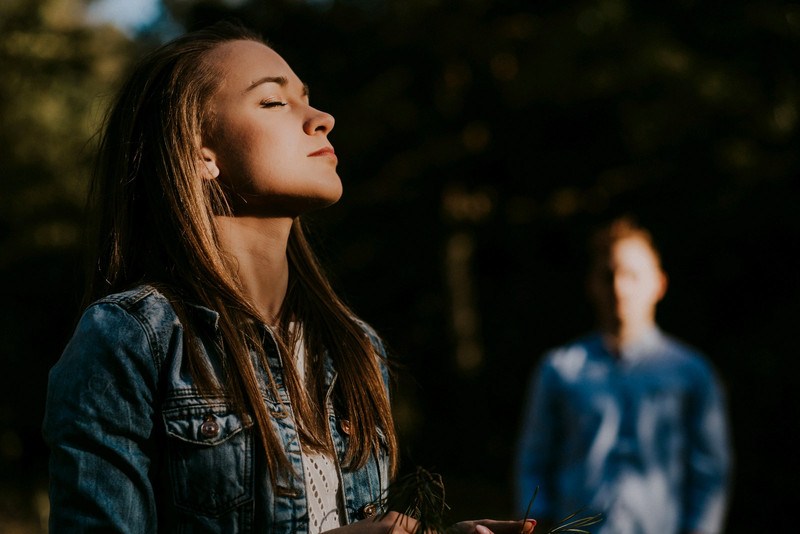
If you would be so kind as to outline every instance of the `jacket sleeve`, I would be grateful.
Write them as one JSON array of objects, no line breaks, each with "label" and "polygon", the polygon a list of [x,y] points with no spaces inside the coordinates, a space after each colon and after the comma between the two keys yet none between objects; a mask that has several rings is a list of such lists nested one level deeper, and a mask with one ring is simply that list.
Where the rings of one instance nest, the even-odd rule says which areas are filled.
[{"label": "jacket sleeve", "polygon": [[155,456],[154,433],[154,405],[158,372],[153,347],[144,324],[116,304],[100,303],[92,306],[84,314],[70,342],[50,374],[43,434],[51,450],[50,467],[50,533],[55,534],[66,532],[83,532],[153,533],[157,531],[155,500],[150,475],[152,460]]},{"label": "jacket sleeve", "polygon": [[539,488],[529,516],[538,520],[553,520],[548,512],[551,508],[551,495],[549,491],[554,485],[548,478],[548,468],[552,463],[555,454],[554,443],[556,438],[558,421],[555,411],[555,393],[556,375],[548,364],[549,358],[545,357],[542,363],[531,377],[527,392],[517,445],[514,473],[515,497],[516,510],[520,518],[524,515],[535,491]]},{"label": "jacket sleeve", "polygon": [[729,483],[732,460],[726,405],[723,392],[712,370],[705,366],[696,385],[690,416],[688,468],[688,486],[686,490],[686,510],[684,530],[714,534],[722,532],[724,519],[727,510]]}]

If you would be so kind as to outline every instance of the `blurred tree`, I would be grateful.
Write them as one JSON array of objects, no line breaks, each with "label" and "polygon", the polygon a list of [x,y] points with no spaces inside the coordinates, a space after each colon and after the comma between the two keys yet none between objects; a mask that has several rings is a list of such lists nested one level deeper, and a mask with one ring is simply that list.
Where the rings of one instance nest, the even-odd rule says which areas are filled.
[{"label": "blurred tree", "polygon": [[57,358],[74,324],[81,283],[77,262],[82,241],[83,210],[93,145],[92,137],[98,127],[106,94],[133,51],[130,41],[111,27],[89,27],[82,21],[86,2],[78,0],[10,0],[0,3],[0,127],[0,196],[5,202],[0,214],[0,275],[4,305],[0,311],[0,360],[4,369],[0,376],[0,494],[0,530],[4,531],[35,508],[46,511],[46,500],[33,494],[43,489],[46,456],[40,435],[47,371]]}]

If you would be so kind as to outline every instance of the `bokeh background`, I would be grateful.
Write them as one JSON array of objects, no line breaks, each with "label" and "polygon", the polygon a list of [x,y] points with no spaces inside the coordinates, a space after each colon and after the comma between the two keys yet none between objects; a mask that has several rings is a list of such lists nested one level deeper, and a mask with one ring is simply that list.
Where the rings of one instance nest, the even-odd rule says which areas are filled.
[{"label": "bokeh background", "polygon": [[776,1],[630,0],[535,1],[525,0],[255,0],[221,1],[0,0],[0,493],[0,532],[45,533],[47,452],[40,436],[47,374],[70,335],[79,312],[83,206],[95,134],[112,90],[133,59],[180,31],[233,15],[262,30],[311,88],[312,102],[338,118],[332,136],[346,193],[339,205],[308,217],[317,246],[344,298],[383,335],[400,366],[395,405],[406,470],[418,465],[443,474],[452,519],[511,516],[511,459],[527,376],[543,351],[592,328],[592,311],[584,297],[585,241],[591,227],[620,213],[632,213],[656,234],[672,284],[658,315],[664,329],[703,349],[715,364],[729,394],[737,467],[727,532],[795,532],[798,491],[798,270],[800,142],[800,5]]}]

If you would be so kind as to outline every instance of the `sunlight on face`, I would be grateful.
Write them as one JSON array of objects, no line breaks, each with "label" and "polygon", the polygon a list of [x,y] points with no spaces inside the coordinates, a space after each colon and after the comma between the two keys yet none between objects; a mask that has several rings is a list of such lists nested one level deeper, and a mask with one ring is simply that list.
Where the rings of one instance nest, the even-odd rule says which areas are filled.
[{"label": "sunlight on face", "polygon": [[343,190],[336,170],[337,158],[327,136],[335,124],[332,116],[309,105],[308,89],[279,54],[263,44],[251,41],[234,41],[221,45],[208,55],[207,61],[221,73],[221,85],[210,101],[213,120],[203,139],[203,152],[206,164],[218,170],[219,179],[233,194],[232,202],[235,214],[295,216],[306,211],[330,205],[338,200]]}]

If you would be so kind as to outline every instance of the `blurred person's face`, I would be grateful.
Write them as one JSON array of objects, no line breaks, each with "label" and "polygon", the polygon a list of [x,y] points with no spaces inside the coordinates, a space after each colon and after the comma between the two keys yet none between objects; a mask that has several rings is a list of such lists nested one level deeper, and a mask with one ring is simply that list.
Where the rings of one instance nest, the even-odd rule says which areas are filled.
[{"label": "blurred person's face", "polygon": [[618,240],[612,247],[607,263],[601,263],[596,266],[591,278],[591,291],[603,325],[608,328],[654,322],[656,306],[666,291],[666,277],[661,269],[655,253],[644,239],[635,236]]}]

